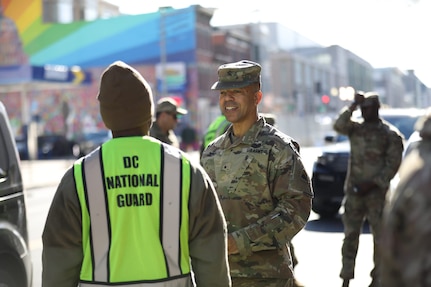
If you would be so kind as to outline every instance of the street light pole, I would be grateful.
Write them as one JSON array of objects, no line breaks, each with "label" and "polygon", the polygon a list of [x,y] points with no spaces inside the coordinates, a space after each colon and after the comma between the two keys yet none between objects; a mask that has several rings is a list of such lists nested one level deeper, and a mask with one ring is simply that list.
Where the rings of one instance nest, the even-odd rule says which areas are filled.
[{"label": "street light pole", "polygon": [[161,98],[166,96],[167,92],[167,88],[165,76],[165,72],[167,59],[166,44],[166,24],[165,13],[168,7],[161,7],[159,8],[160,14],[160,63],[161,69],[160,67],[161,87]]}]

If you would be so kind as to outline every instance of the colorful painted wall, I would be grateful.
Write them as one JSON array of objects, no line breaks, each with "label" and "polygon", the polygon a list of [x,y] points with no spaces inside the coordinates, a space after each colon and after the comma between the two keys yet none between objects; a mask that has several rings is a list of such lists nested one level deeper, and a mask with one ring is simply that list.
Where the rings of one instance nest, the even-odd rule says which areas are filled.
[{"label": "colorful painted wall", "polygon": [[14,20],[22,40],[25,53],[30,57],[30,64],[35,65],[55,64],[70,66],[77,65],[85,68],[105,66],[116,60],[122,60],[131,64],[152,64],[159,63],[161,58],[160,51],[161,40],[165,42],[166,52],[166,61],[171,62],[180,62],[191,63],[195,62],[195,15],[193,6],[182,9],[136,15],[126,15],[108,19],[100,19],[93,21],[81,21],[65,24],[42,23],[42,0],[1,0],[4,16]]},{"label": "colorful painted wall", "polygon": [[[16,68],[21,67],[25,64],[37,66],[51,65],[78,66],[92,71],[92,81],[91,85],[50,89],[46,88],[40,89],[35,84],[27,93],[27,100],[29,104],[30,119],[36,118],[42,127],[43,133],[62,133],[67,128],[74,135],[85,129],[102,128],[96,99],[100,74],[106,66],[117,60],[125,61],[138,69],[151,84],[156,95],[161,92],[160,77],[168,75],[167,92],[183,99],[196,93],[189,90],[190,73],[194,72],[196,41],[196,19],[194,7],[139,15],[128,15],[107,19],[100,19],[93,21],[81,21],[65,24],[44,23],[42,17],[42,0],[0,0],[3,19],[7,19],[9,26],[14,26],[16,42],[20,45],[20,49],[9,47],[8,51],[22,51],[16,57]],[[13,119],[14,130],[19,133],[25,118],[22,107],[23,103],[22,99],[16,92],[0,93],[0,97]],[[70,112],[68,118],[64,120],[61,108],[65,101]],[[166,54],[160,55],[161,42],[164,42]],[[8,58],[0,46],[0,57]],[[160,65],[162,57],[166,59],[165,65]],[[10,67],[9,63],[2,66],[0,61],[0,68]],[[181,72],[172,76],[172,71]],[[158,71],[164,67],[164,72]]]}]

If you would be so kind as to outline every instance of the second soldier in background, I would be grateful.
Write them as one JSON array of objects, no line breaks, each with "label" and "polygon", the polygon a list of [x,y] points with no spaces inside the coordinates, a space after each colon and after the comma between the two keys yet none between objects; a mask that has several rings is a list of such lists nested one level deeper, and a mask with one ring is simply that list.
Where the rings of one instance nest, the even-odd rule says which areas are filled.
[{"label": "second soldier in background", "polygon": [[150,135],[158,139],[163,142],[171,145],[177,148],[181,148],[179,142],[174,130],[178,123],[179,117],[188,113],[186,110],[178,106],[178,105],[174,99],[169,97],[160,99],[157,103],[156,112],[156,118],[151,127],[150,131]]},{"label": "second soldier in background", "polygon": [[[379,267],[380,255],[379,250],[382,216],[386,195],[390,181],[396,173],[401,162],[403,147],[403,137],[396,127],[383,120],[379,116],[380,103],[378,95],[373,92],[364,93],[356,92],[355,100],[349,107],[344,107],[334,124],[334,129],[341,134],[349,135],[351,150],[348,170],[344,187],[345,194],[343,203],[344,211],[342,217],[345,235],[342,248],[342,269],[339,276],[343,279],[343,287],[348,287],[354,277],[355,263],[359,242],[359,238],[365,219],[369,222],[373,236],[374,244],[374,267],[371,273],[372,280],[370,287],[380,287],[379,276]],[[357,107],[361,108],[363,123],[351,119],[353,112]]]}]

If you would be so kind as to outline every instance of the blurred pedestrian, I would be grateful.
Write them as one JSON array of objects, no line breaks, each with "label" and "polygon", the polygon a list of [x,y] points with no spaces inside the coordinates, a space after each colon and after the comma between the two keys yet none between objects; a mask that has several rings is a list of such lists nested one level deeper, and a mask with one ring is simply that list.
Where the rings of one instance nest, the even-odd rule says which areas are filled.
[{"label": "blurred pedestrian", "polygon": [[208,127],[205,133],[201,144],[200,150],[200,154],[201,156],[203,151],[209,144],[209,143],[219,136],[225,132],[230,125],[231,123],[227,121],[224,115],[220,115],[212,121]]},{"label": "blurred pedestrian", "polygon": [[[348,136],[350,141],[351,150],[348,169],[344,187],[345,194],[343,202],[344,210],[342,217],[344,228],[344,239],[342,247],[342,269],[339,276],[343,279],[343,287],[348,287],[350,280],[354,278],[355,261],[359,243],[359,239],[365,219],[370,224],[374,242],[374,267],[371,273],[372,280],[370,287],[380,286],[379,281],[379,250],[382,214],[386,195],[390,181],[396,173],[401,162],[403,147],[403,137],[396,127],[380,118],[379,114],[380,104],[378,95],[373,92],[363,93],[358,91],[355,95],[355,100],[350,106],[343,109],[334,124],[335,131]],[[351,119],[352,113],[360,106],[363,122],[358,122]]]},{"label": "blurred pedestrian", "polygon": [[188,113],[186,110],[178,106],[177,102],[172,98],[166,97],[159,100],[157,104],[156,111],[156,118],[150,130],[150,136],[154,137],[165,143],[172,145],[177,148],[180,148],[179,142],[174,130],[178,123],[179,117]]},{"label": "blurred pedestrian", "polygon": [[294,285],[294,274],[289,246],[292,239],[305,226],[311,211],[312,190],[309,178],[302,163],[296,141],[265,122],[265,118],[258,114],[258,105],[262,99],[260,75],[261,67],[258,63],[244,60],[243,61],[221,65],[218,69],[218,81],[212,86],[212,90],[219,90],[219,104],[222,112],[228,121],[232,123],[225,133],[209,144],[202,154],[201,162],[214,183],[228,224],[228,252],[233,286],[262,287],[289,287]]},{"label": "blurred pedestrian", "polygon": [[418,144],[404,159],[399,170],[400,180],[390,202],[387,203],[383,217],[382,244],[381,243],[382,256],[381,271],[383,287],[425,286],[431,286],[431,246],[430,242],[431,232],[429,225],[431,217],[431,109],[428,109],[426,115],[419,119],[415,126],[419,132],[422,139]]},{"label": "blurred pedestrian", "polygon": [[211,180],[199,164],[194,164],[186,154],[175,148],[148,136],[153,114],[153,100],[150,86],[135,69],[122,62],[114,62],[102,73],[98,97],[101,116],[106,127],[111,130],[113,137],[89,154],[79,159],[67,170],[58,186],[47,217],[43,234],[42,287],[137,286],[193,286],[193,277],[197,286],[231,286],[227,257],[226,223]]},{"label": "blurred pedestrian", "polygon": [[187,125],[182,129],[181,134],[181,141],[180,146],[181,150],[186,151],[193,151],[197,149],[198,148],[197,139],[197,134],[195,128],[189,125]]}]

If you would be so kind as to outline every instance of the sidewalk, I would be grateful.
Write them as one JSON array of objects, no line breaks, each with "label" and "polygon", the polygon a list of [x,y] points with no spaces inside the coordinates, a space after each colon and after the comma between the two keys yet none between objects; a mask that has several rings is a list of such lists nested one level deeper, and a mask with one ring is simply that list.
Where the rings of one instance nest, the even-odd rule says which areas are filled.
[{"label": "sidewalk", "polygon": [[57,186],[66,170],[72,165],[75,159],[61,159],[59,160],[47,160],[21,161],[21,169],[24,187],[26,190],[30,189],[43,187],[50,186]]}]

